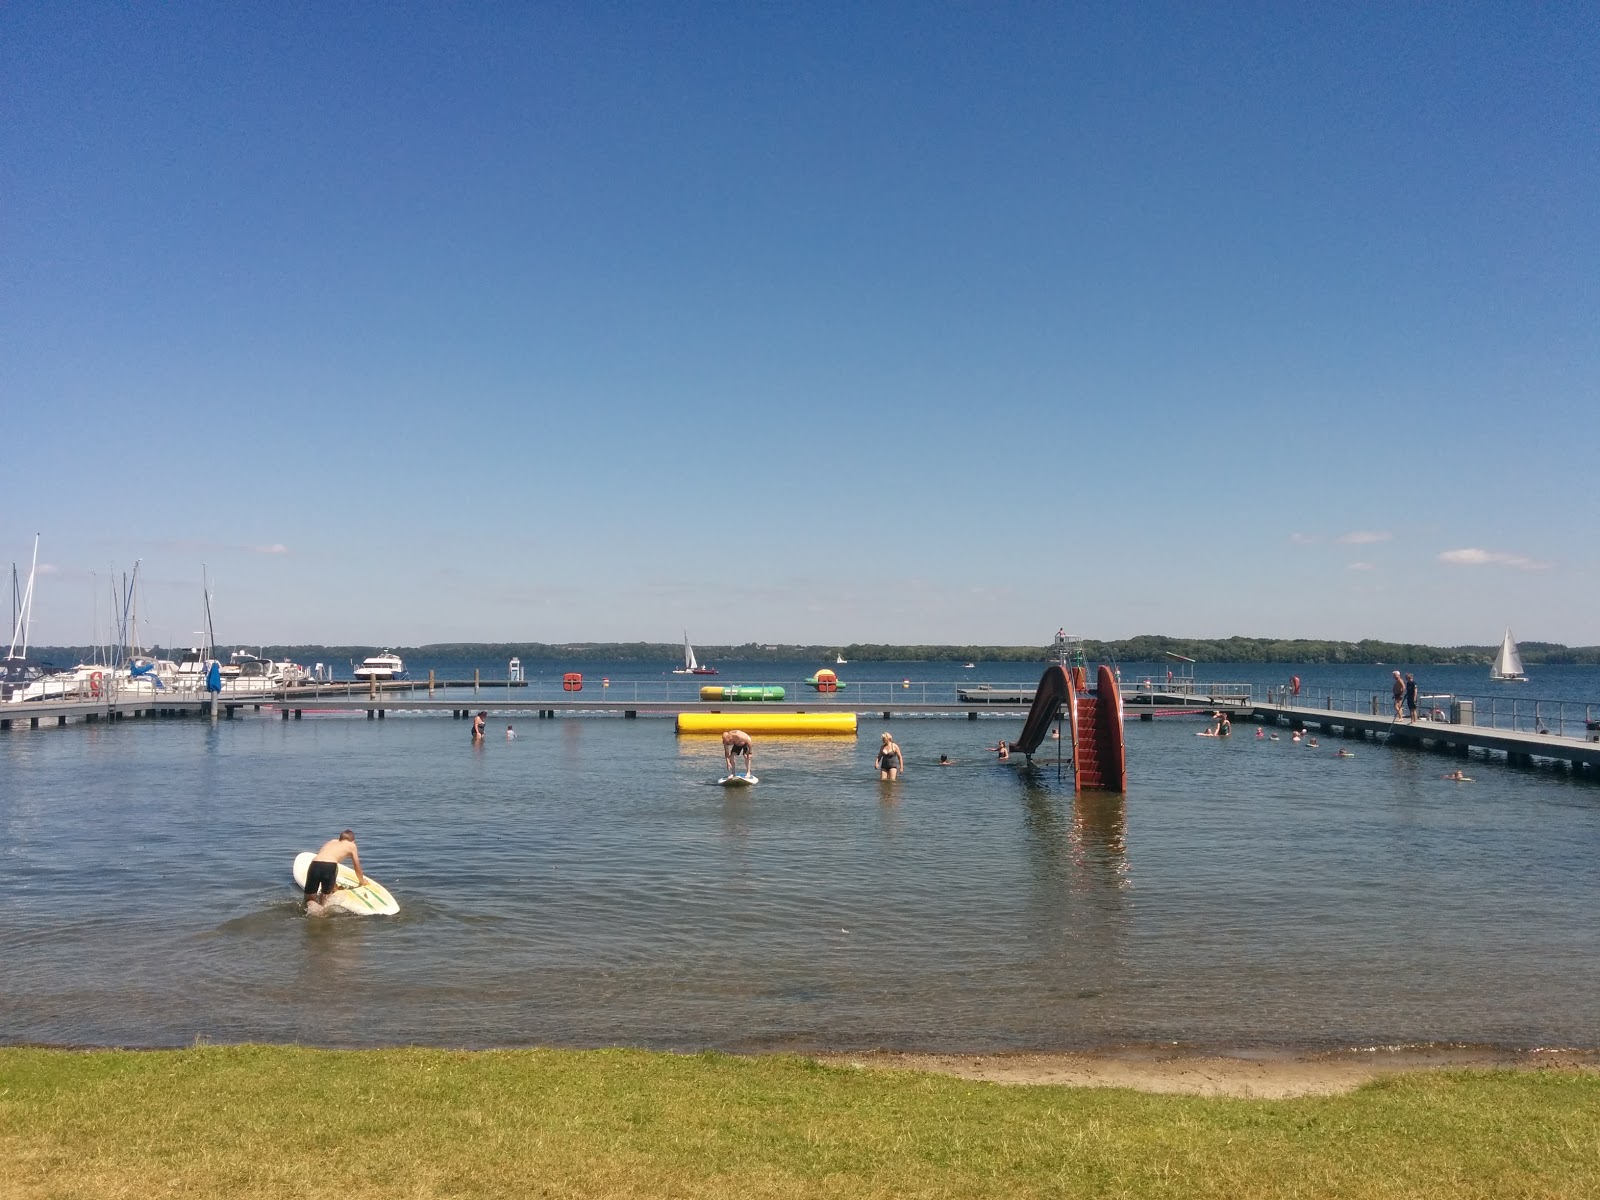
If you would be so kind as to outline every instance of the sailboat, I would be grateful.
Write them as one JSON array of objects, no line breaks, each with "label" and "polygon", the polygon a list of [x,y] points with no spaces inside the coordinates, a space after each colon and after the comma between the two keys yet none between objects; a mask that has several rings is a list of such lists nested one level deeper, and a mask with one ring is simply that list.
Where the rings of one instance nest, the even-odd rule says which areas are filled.
[{"label": "sailboat", "polygon": [[685,662],[683,668],[673,668],[673,674],[706,675],[717,675],[718,671],[713,667],[700,665],[697,661],[692,647],[685,632],[684,640]]},{"label": "sailboat", "polygon": [[1511,630],[1507,626],[1502,644],[1491,668],[1490,677],[1493,681],[1525,682],[1527,678],[1524,670],[1519,651]]},{"label": "sailboat", "polygon": [[836,665],[847,665],[847,661],[842,656],[842,650],[836,656]]}]

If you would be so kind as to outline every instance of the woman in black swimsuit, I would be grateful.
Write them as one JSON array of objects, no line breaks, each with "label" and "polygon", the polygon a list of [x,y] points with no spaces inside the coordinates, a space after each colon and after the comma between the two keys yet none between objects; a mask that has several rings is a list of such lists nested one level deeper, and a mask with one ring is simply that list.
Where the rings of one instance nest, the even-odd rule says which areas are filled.
[{"label": "woman in black swimsuit", "polygon": [[881,735],[882,744],[876,758],[876,765],[880,772],[881,779],[893,782],[904,769],[903,753],[887,731]]}]

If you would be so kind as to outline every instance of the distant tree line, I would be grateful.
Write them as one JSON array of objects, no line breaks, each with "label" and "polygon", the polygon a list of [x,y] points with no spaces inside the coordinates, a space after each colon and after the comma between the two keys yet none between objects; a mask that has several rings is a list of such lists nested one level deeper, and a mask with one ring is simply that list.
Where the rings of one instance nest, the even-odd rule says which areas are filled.
[{"label": "distant tree line", "polygon": [[[1499,646],[1442,647],[1372,640],[1348,641],[1249,638],[1193,639],[1143,635],[1123,640],[1084,640],[1083,653],[1089,661],[1136,662],[1159,661],[1168,651],[1204,663],[1316,664],[1329,663],[1403,663],[1433,665],[1490,665]],[[271,645],[245,647],[265,656],[308,664],[319,661],[339,665],[391,649],[403,657],[445,662],[504,659],[627,662],[660,664],[681,662],[683,649],[679,643],[588,642],[580,643],[438,643],[412,647]],[[830,664],[838,653],[851,662],[931,661],[1047,662],[1055,656],[1052,646],[850,644],[846,646],[749,644],[697,646],[697,656],[706,663],[725,661]],[[1522,642],[1519,647],[1525,665],[1600,665],[1600,646],[1570,647],[1558,643]],[[59,664],[87,660],[95,651],[81,647],[38,647],[34,655]]]}]

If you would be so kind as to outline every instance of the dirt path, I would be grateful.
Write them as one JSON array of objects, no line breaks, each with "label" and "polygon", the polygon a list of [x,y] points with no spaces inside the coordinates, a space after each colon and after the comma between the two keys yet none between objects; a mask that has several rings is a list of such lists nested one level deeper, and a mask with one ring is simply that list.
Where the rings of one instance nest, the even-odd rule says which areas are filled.
[{"label": "dirt path", "polygon": [[1281,1098],[1344,1093],[1383,1075],[1407,1071],[1473,1068],[1600,1071],[1600,1052],[1571,1050],[1511,1052],[1476,1049],[1432,1048],[1302,1054],[1249,1052],[1209,1054],[1144,1049],[1081,1053],[1025,1053],[975,1056],[891,1053],[815,1055],[819,1063],[868,1069],[931,1072],[996,1083],[1096,1087],[1125,1087],[1148,1092],[1248,1098]]}]

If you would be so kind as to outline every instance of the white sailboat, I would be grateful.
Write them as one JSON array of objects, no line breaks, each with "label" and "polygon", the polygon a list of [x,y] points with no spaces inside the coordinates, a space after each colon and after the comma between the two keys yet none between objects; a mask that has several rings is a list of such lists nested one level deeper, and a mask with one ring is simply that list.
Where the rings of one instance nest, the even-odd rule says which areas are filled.
[{"label": "white sailboat", "polygon": [[673,668],[673,674],[710,675],[718,674],[717,669],[707,666],[703,666],[698,663],[685,631],[684,640],[685,661],[683,668]]},{"label": "white sailboat", "polygon": [[1490,677],[1492,681],[1504,681],[1525,682],[1527,679],[1516,642],[1511,631],[1507,626],[1503,642],[1491,668]]},{"label": "white sailboat", "polygon": [[842,656],[842,650],[836,656],[836,665],[847,665],[847,661]]}]

